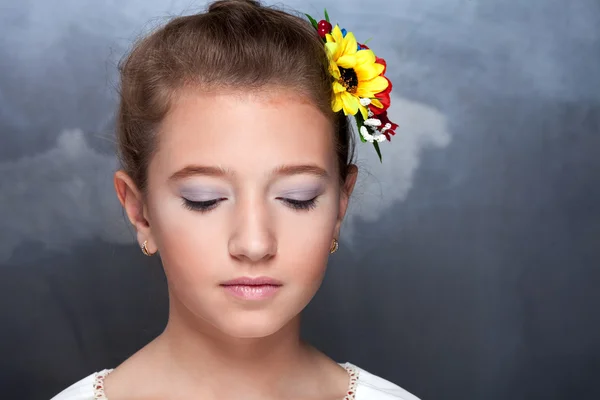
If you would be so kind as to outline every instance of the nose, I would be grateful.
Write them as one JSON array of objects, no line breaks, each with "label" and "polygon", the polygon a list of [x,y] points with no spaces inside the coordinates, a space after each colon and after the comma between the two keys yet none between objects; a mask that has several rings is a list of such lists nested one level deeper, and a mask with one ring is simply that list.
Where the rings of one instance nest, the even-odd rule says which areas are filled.
[{"label": "nose", "polygon": [[236,220],[235,227],[230,238],[228,246],[230,255],[239,260],[255,263],[273,258],[277,251],[277,242],[273,230],[273,219],[270,214],[267,206],[261,200],[255,199],[237,203],[236,211]]}]

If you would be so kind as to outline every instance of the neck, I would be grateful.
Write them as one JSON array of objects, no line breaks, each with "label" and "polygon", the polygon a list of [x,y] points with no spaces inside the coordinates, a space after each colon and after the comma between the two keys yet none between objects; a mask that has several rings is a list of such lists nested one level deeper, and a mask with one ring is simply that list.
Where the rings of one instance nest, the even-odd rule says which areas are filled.
[{"label": "neck", "polygon": [[300,339],[300,315],[296,316],[278,331],[266,337],[254,338],[237,338],[226,335],[205,321],[198,321],[197,317],[189,315],[189,311],[175,299],[171,299],[168,325],[156,342],[164,361],[178,381],[203,382],[203,386],[210,386],[209,392],[220,393],[226,388],[227,396],[233,398],[275,397],[293,385],[308,370],[307,366],[317,361],[316,350]]}]

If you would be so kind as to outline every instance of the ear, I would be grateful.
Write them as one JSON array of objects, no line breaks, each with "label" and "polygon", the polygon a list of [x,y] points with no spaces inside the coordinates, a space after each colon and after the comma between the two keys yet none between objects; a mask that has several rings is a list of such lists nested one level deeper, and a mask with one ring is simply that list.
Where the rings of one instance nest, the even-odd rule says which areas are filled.
[{"label": "ear", "polygon": [[143,196],[129,175],[122,170],[118,170],[114,176],[114,184],[118,199],[123,207],[131,224],[134,226],[137,232],[137,238],[140,248],[144,242],[148,240],[147,247],[148,251],[152,253],[156,252],[156,246],[152,237],[151,229]]},{"label": "ear", "polygon": [[339,202],[339,210],[335,227],[334,234],[334,238],[339,238],[340,234],[341,225],[346,214],[350,198],[355,186],[358,175],[358,169],[356,165],[353,164],[348,167],[349,169],[347,176],[341,191]]}]

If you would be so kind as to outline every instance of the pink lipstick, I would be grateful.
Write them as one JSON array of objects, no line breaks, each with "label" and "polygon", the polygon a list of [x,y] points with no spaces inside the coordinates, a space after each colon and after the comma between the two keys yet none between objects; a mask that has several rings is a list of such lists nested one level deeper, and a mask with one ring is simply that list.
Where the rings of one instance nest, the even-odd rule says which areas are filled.
[{"label": "pink lipstick", "polygon": [[221,283],[221,286],[229,293],[236,297],[248,300],[261,300],[269,298],[276,294],[282,285],[280,281],[267,277],[241,277]]}]

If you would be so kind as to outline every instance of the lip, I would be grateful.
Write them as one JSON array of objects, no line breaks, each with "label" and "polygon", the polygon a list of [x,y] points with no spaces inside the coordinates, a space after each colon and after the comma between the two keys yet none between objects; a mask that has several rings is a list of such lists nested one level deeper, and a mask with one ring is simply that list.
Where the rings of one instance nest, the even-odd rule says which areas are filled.
[{"label": "lip", "polygon": [[279,290],[282,285],[281,281],[268,277],[241,277],[222,283],[221,285],[227,292],[235,297],[245,300],[263,300],[274,296]]},{"label": "lip", "polygon": [[261,286],[265,285],[276,286],[282,286],[282,282],[272,278],[264,276],[259,277],[242,277],[234,279],[221,283],[221,286]]}]

